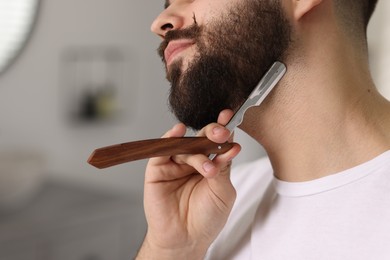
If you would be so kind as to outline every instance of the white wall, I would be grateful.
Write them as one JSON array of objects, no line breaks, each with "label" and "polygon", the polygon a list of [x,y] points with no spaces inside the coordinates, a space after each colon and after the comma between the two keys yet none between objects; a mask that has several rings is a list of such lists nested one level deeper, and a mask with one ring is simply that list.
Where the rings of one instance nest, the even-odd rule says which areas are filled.
[{"label": "white wall", "polygon": [[[124,0],[43,0],[37,24],[29,44],[17,61],[0,79],[0,151],[16,147],[40,150],[47,158],[46,173],[52,177],[68,181],[89,184],[122,192],[142,192],[143,174],[145,161],[136,162],[104,170],[97,170],[85,162],[93,149],[101,146],[138,139],[158,137],[174,123],[166,105],[166,98],[169,87],[164,78],[163,67],[155,51],[160,40],[149,31],[150,23],[162,8],[164,1]],[[138,73],[132,74],[129,86],[134,96],[129,98],[130,102],[131,116],[118,124],[99,126],[82,126],[74,127],[67,124],[64,118],[61,104],[62,100],[63,87],[61,83],[60,58],[63,51],[72,46],[120,46],[129,56],[132,66]],[[390,62],[390,52],[387,47],[390,40],[390,31],[387,20],[390,9],[390,1],[380,1],[378,11],[370,27],[370,47],[374,48],[372,61],[375,79],[382,92],[390,98],[390,88],[387,83],[390,79],[386,72]],[[244,146],[244,153],[238,161],[242,161],[262,153],[261,149],[243,134],[238,135]]]},{"label": "white wall", "polygon": [[[163,2],[154,4],[141,0],[86,0],[82,1],[72,0],[43,0],[37,24],[27,47],[15,63],[0,79],[0,149],[10,149],[10,147],[19,147],[38,150],[44,153],[47,158],[47,174],[67,180],[94,184],[124,191],[141,190],[142,186],[144,162],[133,163],[102,171],[95,170],[85,162],[93,149],[104,145],[144,138],[158,137],[174,122],[166,109],[166,97],[169,85],[165,81],[161,63],[155,52],[159,42],[158,38],[151,34],[149,29],[151,21],[163,6]],[[61,106],[63,86],[60,81],[60,58],[64,50],[74,46],[119,46],[127,53],[138,73],[132,77],[129,87],[137,98],[129,97],[131,103],[131,117],[118,124],[102,126],[87,126],[71,127],[65,120]]]},{"label": "white wall", "polygon": [[389,15],[390,9],[390,1],[380,0],[377,7],[375,14],[369,26],[369,32],[368,34],[370,46],[371,62],[373,72],[373,76],[378,88],[383,95],[389,99],[390,99],[390,30],[390,19]]}]

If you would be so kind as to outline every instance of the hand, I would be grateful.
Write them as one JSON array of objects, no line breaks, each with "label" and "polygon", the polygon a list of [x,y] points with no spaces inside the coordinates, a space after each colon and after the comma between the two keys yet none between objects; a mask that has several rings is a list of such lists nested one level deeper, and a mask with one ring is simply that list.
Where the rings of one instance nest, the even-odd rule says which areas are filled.
[{"label": "hand", "polygon": [[[182,155],[171,157],[162,157],[150,159],[146,169],[144,193],[144,203],[146,216],[148,224],[148,231],[143,245],[139,253],[138,258],[157,259],[185,259],[202,259],[210,245],[222,229],[226,222],[234,202],[236,195],[235,190],[230,181],[230,167],[231,161],[240,151],[240,146],[236,143],[229,151],[218,156],[212,161],[205,155],[198,154],[192,155]],[[228,141],[230,134],[224,126],[234,114],[231,110],[225,110],[220,113],[217,123],[209,124],[199,132],[199,136],[206,136],[214,142],[221,143]],[[184,136],[186,129],[183,124],[178,124],[162,137],[179,137]]]}]

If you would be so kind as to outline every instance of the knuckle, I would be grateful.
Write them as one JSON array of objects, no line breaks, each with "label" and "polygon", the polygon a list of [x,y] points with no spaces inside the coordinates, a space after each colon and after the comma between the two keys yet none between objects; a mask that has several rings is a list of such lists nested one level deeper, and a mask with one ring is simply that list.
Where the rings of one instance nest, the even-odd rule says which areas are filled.
[{"label": "knuckle", "polygon": [[220,175],[225,176],[225,175],[229,175],[230,173],[230,171],[232,163],[231,161],[229,162],[228,163],[223,165],[220,169]]},{"label": "knuckle", "polygon": [[187,155],[175,155],[170,157],[171,161],[172,161],[177,164],[186,164],[187,160],[188,161],[187,157],[189,156]]}]

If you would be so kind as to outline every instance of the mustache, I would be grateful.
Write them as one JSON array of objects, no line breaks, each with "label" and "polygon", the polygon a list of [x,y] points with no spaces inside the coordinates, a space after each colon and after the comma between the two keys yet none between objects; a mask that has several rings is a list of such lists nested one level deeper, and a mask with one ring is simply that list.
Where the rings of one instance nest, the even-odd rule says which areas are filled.
[{"label": "mustache", "polygon": [[182,29],[173,30],[169,31],[165,34],[164,39],[159,46],[157,50],[158,54],[165,63],[165,59],[164,52],[168,45],[172,40],[186,39],[190,39],[195,41],[196,43],[198,38],[199,38],[201,33],[202,27],[200,26],[195,22],[190,26],[186,28]]}]

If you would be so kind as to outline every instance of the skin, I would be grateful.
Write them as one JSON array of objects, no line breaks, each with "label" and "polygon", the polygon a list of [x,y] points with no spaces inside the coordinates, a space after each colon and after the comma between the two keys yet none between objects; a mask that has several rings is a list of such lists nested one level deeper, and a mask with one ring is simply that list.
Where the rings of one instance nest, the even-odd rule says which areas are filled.
[{"label": "skin", "polygon": [[[373,158],[390,149],[390,103],[378,93],[369,73],[366,44],[351,39],[345,32],[335,14],[332,0],[283,0],[283,6],[293,28],[294,44],[286,61],[288,72],[267,100],[259,107],[249,109],[240,128],[250,135],[265,148],[273,166],[275,176],[281,180],[293,182],[312,180],[333,174],[358,165]],[[225,154],[218,157],[211,163],[206,156],[200,155],[177,156],[173,158],[157,158],[150,160],[146,170],[145,185],[145,211],[148,223],[148,232],[138,255],[138,259],[202,259],[209,246],[221,230],[229,214],[235,198],[235,191],[229,179],[230,162],[238,153],[241,148],[237,145]],[[192,23],[192,13],[196,12],[198,24],[206,23],[228,4],[234,2],[227,0],[173,0],[167,9],[158,16],[152,26],[152,31],[163,38],[167,30],[184,28]],[[226,110],[221,112],[217,122],[206,126],[199,134],[217,142],[225,142],[230,134],[222,127],[232,115],[232,111]],[[183,136],[186,128],[179,124],[166,133],[164,137]],[[184,60],[183,67],[195,54],[193,48],[189,48],[175,56]],[[162,27],[168,23],[172,24],[173,28]]]},{"label": "skin", "polygon": [[[237,3],[229,7],[228,11],[204,25],[194,24],[186,28],[167,31],[158,52],[169,68],[167,76],[171,83],[169,102],[171,110],[179,120],[188,126],[197,130],[212,122],[216,121],[220,110],[227,109],[237,110],[260,80],[262,76],[276,60],[283,60],[290,43],[290,26],[281,8],[281,3],[274,1],[257,1],[250,0]],[[183,72],[182,59],[169,53],[175,54],[178,47],[183,47],[182,42],[192,42],[196,47],[196,53],[195,58],[185,59],[188,63],[188,68]]]},{"label": "skin", "polygon": [[[225,224],[236,197],[235,191],[230,181],[230,161],[240,152],[240,145],[235,145],[231,150],[224,154],[217,156],[213,163],[205,155],[193,155],[155,158],[150,160],[146,170],[144,203],[148,224],[148,231],[144,242],[137,259],[202,259],[207,249]],[[205,127],[198,135],[206,136],[211,140],[219,143],[228,141],[230,133],[222,125],[226,124],[233,114],[232,110],[223,110],[220,115],[217,122]],[[183,124],[177,124],[162,137],[179,137],[184,135],[186,129]]]}]

